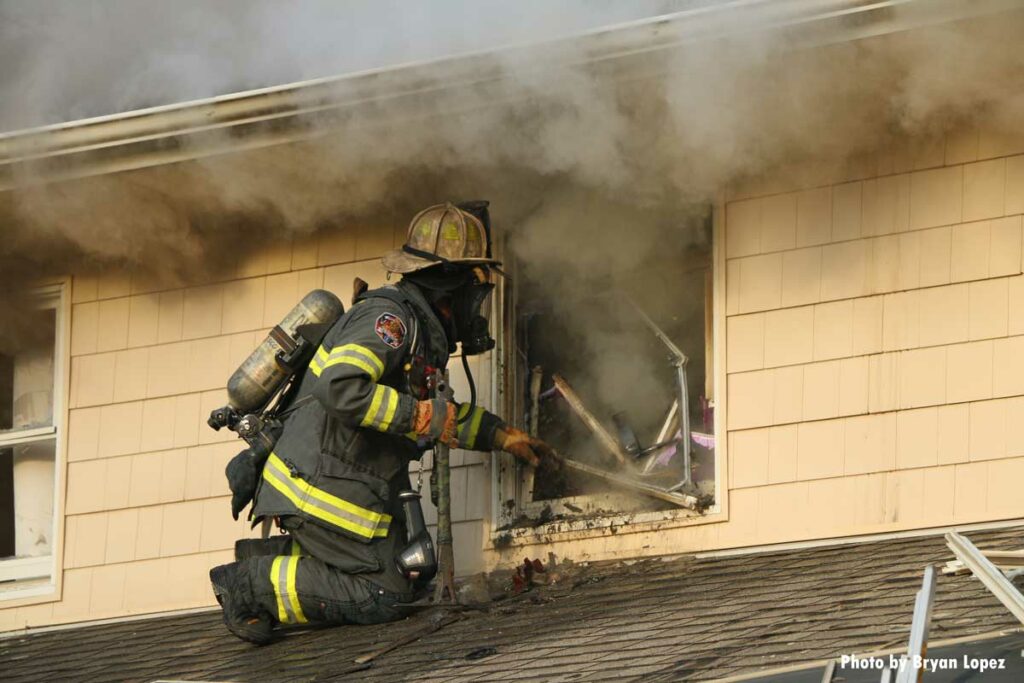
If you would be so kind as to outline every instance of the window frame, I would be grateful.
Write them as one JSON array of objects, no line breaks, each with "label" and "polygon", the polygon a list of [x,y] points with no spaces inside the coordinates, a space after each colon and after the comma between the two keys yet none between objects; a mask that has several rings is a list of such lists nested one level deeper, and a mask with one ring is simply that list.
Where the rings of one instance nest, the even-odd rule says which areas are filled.
[{"label": "window frame", "polygon": [[[609,493],[538,501],[524,499],[531,487],[522,467],[510,456],[495,453],[492,465],[491,523],[488,544],[491,551],[503,547],[576,541],[606,536],[610,533],[626,534],[729,521],[729,500],[727,447],[726,318],[726,266],[724,235],[725,197],[721,193],[712,203],[712,289],[711,314],[715,416],[715,502],[702,515],[684,508],[636,513],[614,513],[606,515],[564,519],[532,527],[502,528],[514,517],[523,513],[536,517],[546,505],[555,514],[566,511],[563,506],[567,502],[578,507],[609,500]],[[503,278],[496,289],[492,321],[493,335],[497,341],[493,381],[494,405],[500,407],[514,424],[523,424],[521,390],[515,376],[516,365],[511,355],[515,352],[515,292]],[[511,500],[516,503],[512,509],[507,503]]]},{"label": "window frame", "polygon": [[[54,439],[53,511],[51,555],[34,558],[10,558],[0,561],[0,577],[15,576],[11,582],[0,584],[0,609],[59,600],[62,588],[64,537],[65,486],[67,465],[66,460],[70,378],[70,326],[71,310],[69,277],[38,284],[30,289],[30,295],[41,309],[53,308],[56,316],[55,325],[53,393],[53,420],[51,426],[12,431],[6,436],[0,436],[0,447]],[[33,574],[43,563],[49,566],[49,575],[17,578],[18,574]]]}]

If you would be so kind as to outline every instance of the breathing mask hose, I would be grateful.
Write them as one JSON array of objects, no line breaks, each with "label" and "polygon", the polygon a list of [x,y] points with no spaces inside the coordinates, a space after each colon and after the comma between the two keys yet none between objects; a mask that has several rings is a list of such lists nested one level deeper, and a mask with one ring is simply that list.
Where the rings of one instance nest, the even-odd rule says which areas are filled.
[{"label": "breathing mask hose", "polygon": [[477,399],[475,382],[469,366],[468,357],[464,351],[461,357],[462,364],[470,389],[470,403],[469,408],[462,417],[458,419],[458,424],[462,424],[470,418],[476,407],[476,401]]}]

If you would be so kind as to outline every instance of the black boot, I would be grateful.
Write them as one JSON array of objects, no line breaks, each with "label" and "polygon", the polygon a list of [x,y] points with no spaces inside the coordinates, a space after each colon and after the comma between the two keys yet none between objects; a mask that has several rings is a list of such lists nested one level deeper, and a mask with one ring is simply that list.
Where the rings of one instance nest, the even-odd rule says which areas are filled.
[{"label": "black boot", "polygon": [[230,632],[240,639],[259,645],[267,644],[273,640],[273,622],[270,616],[264,613],[254,613],[252,608],[238,598],[239,590],[237,578],[238,568],[237,564],[234,563],[215,567],[209,571],[214,593],[222,609],[224,622]]}]

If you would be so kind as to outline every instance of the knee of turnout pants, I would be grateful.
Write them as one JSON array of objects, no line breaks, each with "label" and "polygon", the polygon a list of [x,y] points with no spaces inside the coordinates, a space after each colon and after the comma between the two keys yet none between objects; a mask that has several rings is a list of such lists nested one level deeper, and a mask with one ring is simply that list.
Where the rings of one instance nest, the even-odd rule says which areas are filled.
[{"label": "knee of turnout pants", "polygon": [[394,606],[401,598],[356,575],[347,574],[315,558],[301,555],[297,544],[291,544],[293,554],[251,557],[240,561],[240,575],[246,577],[254,608],[267,613],[280,622],[286,624],[318,623],[349,624],[375,624],[394,620],[403,616]]}]

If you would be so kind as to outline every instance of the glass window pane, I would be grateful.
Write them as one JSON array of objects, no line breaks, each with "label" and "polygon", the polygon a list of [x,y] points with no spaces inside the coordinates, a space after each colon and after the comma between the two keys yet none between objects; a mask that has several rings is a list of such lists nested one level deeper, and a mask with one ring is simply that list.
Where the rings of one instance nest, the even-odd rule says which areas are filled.
[{"label": "glass window pane", "polygon": [[55,439],[46,440],[12,446],[0,449],[0,558],[19,557],[37,557],[51,554],[53,545],[54,482],[55,472]]},{"label": "glass window pane", "polygon": [[56,309],[45,309],[34,312],[13,338],[5,338],[0,350],[0,432],[12,430],[49,426],[53,424],[53,401]]}]

